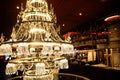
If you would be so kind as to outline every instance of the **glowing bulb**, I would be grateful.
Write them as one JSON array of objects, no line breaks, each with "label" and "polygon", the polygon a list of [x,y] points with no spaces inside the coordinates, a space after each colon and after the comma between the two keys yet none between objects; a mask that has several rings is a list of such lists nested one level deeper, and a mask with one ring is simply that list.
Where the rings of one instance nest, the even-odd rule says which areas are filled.
[{"label": "glowing bulb", "polygon": [[82,14],[83,13],[79,13],[80,17]]},{"label": "glowing bulb", "polygon": [[64,26],[65,26],[65,24],[61,25]]},{"label": "glowing bulb", "polygon": [[19,6],[15,7],[18,9],[19,9]]}]

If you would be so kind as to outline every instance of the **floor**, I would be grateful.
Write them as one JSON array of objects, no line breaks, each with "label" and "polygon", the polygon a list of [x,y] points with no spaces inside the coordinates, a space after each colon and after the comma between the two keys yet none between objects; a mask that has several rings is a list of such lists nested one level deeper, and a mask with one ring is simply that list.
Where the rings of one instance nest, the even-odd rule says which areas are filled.
[{"label": "floor", "polygon": [[88,78],[92,80],[120,80],[120,69],[112,68],[106,66],[102,64],[94,65],[84,65],[74,64],[70,64],[70,66],[68,70],[60,70],[60,72],[69,73],[80,75]]}]

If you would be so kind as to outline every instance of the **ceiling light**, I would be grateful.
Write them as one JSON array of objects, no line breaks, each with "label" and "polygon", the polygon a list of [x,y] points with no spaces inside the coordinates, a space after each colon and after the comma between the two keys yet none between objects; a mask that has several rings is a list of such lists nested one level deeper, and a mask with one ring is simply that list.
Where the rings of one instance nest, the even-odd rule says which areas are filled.
[{"label": "ceiling light", "polygon": [[15,7],[18,9],[19,9],[19,6]]},{"label": "ceiling light", "polygon": [[65,26],[65,24],[61,25],[64,26]]},{"label": "ceiling light", "polygon": [[79,13],[80,16],[82,16],[82,13]]}]

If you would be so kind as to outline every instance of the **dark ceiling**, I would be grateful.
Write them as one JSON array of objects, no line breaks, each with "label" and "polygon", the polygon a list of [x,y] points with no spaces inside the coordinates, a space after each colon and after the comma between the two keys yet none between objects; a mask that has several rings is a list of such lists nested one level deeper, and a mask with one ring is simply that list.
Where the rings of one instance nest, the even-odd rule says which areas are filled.
[{"label": "dark ceiling", "polygon": [[[70,31],[80,31],[81,29],[85,29],[89,27],[90,25],[88,24],[94,23],[96,21],[102,20],[101,21],[105,18],[109,16],[111,16],[115,14],[120,14],[120,0],[47,0],[49,4],[51,3],[53,5],[55,13],[57,17],[58,23],[61,27],[61,34],[64,34]],[[26,0],[0,0],[0,30],[1,34],[3,31],[5,35],[9,36],[11,32],[12,28],[16,22],[16,17],[19,11],[19,10],[16,9],[16,6],[20,6],[21,3],[24,3],[25,5]]]}]

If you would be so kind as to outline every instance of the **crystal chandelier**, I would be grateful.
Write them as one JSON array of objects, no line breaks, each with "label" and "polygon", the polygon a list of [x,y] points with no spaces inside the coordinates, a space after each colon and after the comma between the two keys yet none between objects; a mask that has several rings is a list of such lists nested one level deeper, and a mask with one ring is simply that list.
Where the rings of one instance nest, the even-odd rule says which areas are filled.
[{"label": "crystal chandelier", "polygon": [[50,8],[48,8],[48,5],[46,0],[27,0],[25,9],[24,9],[22,4],[21,6],[21,10],[18,15],[17,18],[17,22],[13,28],[10,40],[3,42],[2,43],[0,47],[1,53],[11,55],[11,59],[7,65],[6,68],[6,74],[9,75],[13,74],[17,74],[19,69],[20,70],[23,71],[24,76],[23,79],[26,80],[31,80],[35,79],[44,80],[53,80],[53,76],[54,72],[58,72],[59,69],[63,69],[68,68],[68,62],[66,58],[61,55],[64,54],[68,54],[73,53],[74,46],[69,43],[71,41],[65,41],[62,39],[61,38],[56,29],[57,29],[57,19],[54,13],[54,10],[50,4]]}]

